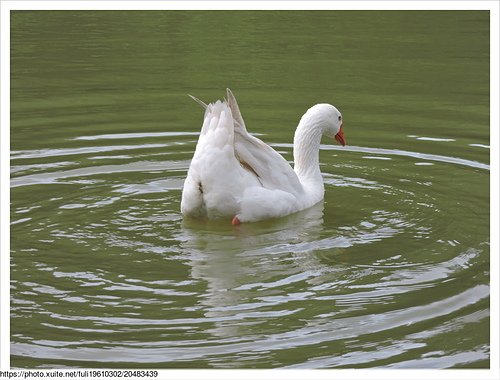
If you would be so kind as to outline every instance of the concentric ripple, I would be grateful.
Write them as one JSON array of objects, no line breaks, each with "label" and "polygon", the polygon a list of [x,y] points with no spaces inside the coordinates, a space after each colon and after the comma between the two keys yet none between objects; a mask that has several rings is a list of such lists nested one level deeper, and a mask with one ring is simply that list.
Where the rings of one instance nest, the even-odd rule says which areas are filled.
[{"label": "concentric ripple", "polygon": [[[12,251],[11,350],[13,366],[59,367],[254,368],[332,368],[353,367],[438,368],[480,365],[489,360],[489,338],[483,327],[489,322],[488,164],[459,158],[399,150],[322,145],[321,159],[326,191],[325,201],[309,209],[282,219],[233,227],[226,221],[183,221],[178,209],[182,185],[196,139],[196,133],[131,133],[76,137],[79,146],[12,152],[12,200],[11,219]],[[273,144],[290,159],[290,144]]]}]

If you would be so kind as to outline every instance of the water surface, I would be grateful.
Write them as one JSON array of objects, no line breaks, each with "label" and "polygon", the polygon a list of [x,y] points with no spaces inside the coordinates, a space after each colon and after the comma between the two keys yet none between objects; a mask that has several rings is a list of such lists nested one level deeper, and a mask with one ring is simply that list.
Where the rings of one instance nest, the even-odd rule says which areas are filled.
[{"label": "water surface", "polygon": [[[489,326],[489,12],[49,12],[13,12],[11,19],[11,359],[12,367],[271,368],[488,368],[490,355]],[[229,222],[183,221],[179,211],[182,186],[202,122],[202,110],[185,95],[189,92],[208,102],[221,98],[230,86],[238,98],[248,128],[291,161],[293,131],[302,113],[315,102],[332,102],[342,111],[348,146],[343,148],[324,138],[320,156],[326,191],[324,202],[308,210],[282,219],[232,227]]]}]

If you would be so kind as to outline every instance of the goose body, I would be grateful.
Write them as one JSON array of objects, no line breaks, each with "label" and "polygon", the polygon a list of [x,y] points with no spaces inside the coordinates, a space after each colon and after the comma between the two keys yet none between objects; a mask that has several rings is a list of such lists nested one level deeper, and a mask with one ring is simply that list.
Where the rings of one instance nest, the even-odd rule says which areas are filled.
[{"label": "goose body", "polygon": [[334,137],[340,144],[345,145],[340,112],[331,104],[318,104],[312,107],[302,116],[294,135],[294,168],[278,153],[268,145],[248,133],[235,98],[228,88],[226,100],[213,103],[207,105],[196,99],[205,109],[204,121],[194,155],[189,168],[182,192],[181,211],[184,216],[201,219],[215,219],[226,218],[236,224],[280,217],[308,208],[322,200],[324,195],[324,187],[319,165],[319,148],[322,135]]}]

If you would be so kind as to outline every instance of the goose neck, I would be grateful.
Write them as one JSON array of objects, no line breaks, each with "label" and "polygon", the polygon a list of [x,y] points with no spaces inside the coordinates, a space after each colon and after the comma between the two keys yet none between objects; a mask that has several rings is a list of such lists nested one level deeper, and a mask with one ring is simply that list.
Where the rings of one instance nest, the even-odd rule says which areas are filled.
[{"label": "goose neck", "polygon": [[319,166],[319,151],[322,134],[321,126],[315,123],[311,123],[306,120],[302,119],[297,128],[294,138],[294,169],[297,175],[303,184],[314,182],[321,182],[322,186],[322,178]]}]

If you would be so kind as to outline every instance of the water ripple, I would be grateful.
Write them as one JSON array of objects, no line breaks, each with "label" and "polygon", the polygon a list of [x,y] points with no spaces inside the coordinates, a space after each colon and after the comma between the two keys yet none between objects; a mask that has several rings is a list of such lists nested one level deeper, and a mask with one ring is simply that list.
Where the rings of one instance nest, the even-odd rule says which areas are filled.
[{"label": "water ripple", "polygon": [[[45,192],[30,192],[30,202],[13,206],[12,230],[29,232],[36,244],[17,243],[16,260],[24,259],[24,266],[13,265],[11,318],[22,327],[26,315],[38,314],[48,337],[40,338],[29,329],[13,338],[11,346],[12,356],[97,366],[121,365],[132,362],[145,367],[204,360],[213,367],[229,368],[228,360],[236,366],[267,360],[272,356],[300,355],[288,368],[322,368],[375,365],[386,362],[397,368],[425,366],[446,367],[453,363],[483,360],[489,355],[487,345],[470,346],[458,356],[448,351],[428,351],[428,342],[488,318],[489,286],[467,280],[487,271],[488,238],[469,239],[450,210],[460,202],[462,211],[476,215],[480,198],[472,198],[460,185],[448,186],[443,197],[443,185],[425,165],[441,170],[439,162],[457,164],[449,169],[462,176],[464,166],[488,170],[489,165],[448,157],[396,150],[323,145],[322,149],[354,152],[344,165],[322,165],[326,193],[325,201],[289,217],[234,228],[226,221],[184,221],[179,212],[179,197],[189,160],[160,160],[150,148],[165,144],[145,144],[147,151],[123,156],[97,156],[82,158],[89,167],[77,162],[47,163],[13,166],[12,191],[23,191],[26,185],[40,185]],[[374,160],[405,156],[417,159],[410,175],[388,172]],[[83,156],[93,151],[84,148],[14,152],[18,159],[34,157]],[[79,140],[178,136],[127,134],[83,136]],[[489,174],[474,170],[475,179]],[[314,350],[315,356],[298,354]],[[44,210],[53,210],[44,218]]]},{"label": "water ripple", "polygon": [[[443,162],[466,166],[486,170],[490,170],[490,165],[470,160],[455,157],[451,157],[439,155],[407,151],[395,149],[387,149],[366,147],[352,146],[353,145],[342,147],[343,146],[321,144],[321,149],[324,150],[347,151],[354,152],[367,153],[381,155],[391,155],[411,157],[423,160]],[[293,148],[293,144],[281,143],[276,143],[271,146],[280,147]]]}]

